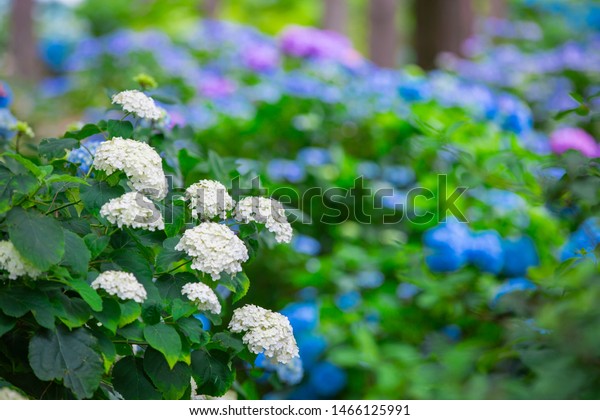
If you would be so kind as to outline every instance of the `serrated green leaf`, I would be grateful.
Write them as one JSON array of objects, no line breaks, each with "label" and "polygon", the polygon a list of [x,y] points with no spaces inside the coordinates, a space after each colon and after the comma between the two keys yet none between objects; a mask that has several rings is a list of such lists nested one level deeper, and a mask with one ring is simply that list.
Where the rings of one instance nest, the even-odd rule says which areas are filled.
[{"label": "serrated green leaf", "polygon": [[89,185],[88,182],[84,179],[82,178],[64,174],[60,175],[55,174],[47,178],[46,177],[46,182],[51,184],[54,183],[58,183]]},{"label": "serrated green leaf", "polygon": [[68,230],[64,230],[65,250],[61,264],[72,268],[73,272],[81,277],[85,278],[88,271],[88,266],[91,258],[91,254],[84,241],[80,236]]},{"label": "serrated green leaf", "polygon": [[119,302],[121,312],[121,316],[118,324],[120,328],[133,322],[138,319],[141,315],[141,306],[137,303],[130,300],[125,302]]},{"label": "serrated green leaf", "polygon": [[47,270],[53,265],[59,263],[64,254],[65,246],[65,237],[63,229],[55,219],[43,215],[37,212],[20,208],[13,208],[8,212],[7,217],[8,232],[11,241],[22,257],[40,270]]},{"label": "serrated green leaf", "polygon": [[233,296],[232,301],[234,303],[238,301],[245,296],[249,289],[250,282],[246,274],[241,271],[234,276],[224,274],[222,277],[221,284],[233,292]]},{"label": "serrated green leaf", "polygon": [[0,314],[0,337],[11,330],[13,329],[16,324],[16,319],[11,317],[9,317],[1,313]]},{"label": "serrated green leaf", "polygon": [[91,315],[91,310],[85,301],[79,298],[69,297],[65,295],[59,295],[59,299],[54,301],[54,304],[56,315],[64,324],[70,328],[78,328],[87,322]]},{"label": "serrated green leaf", "polygon": [[85,124],[80,130],[70,131],[65,134],[64,138],[72,138],[78,140],[82,140],[86,138],[96,134],[101,133],[100,129],[97,125],[93,124]]},{"label": "serrated green leaf", "polygon": [[83,239],[85,243],[91,254],[91,258],[96,258],[105,250],[108,245],[110,240],[110,236],[99,236],[95,233],[91,233],[86,235]]},{"label": "serrated green leaf", "polygon": [[103,303],[101,298],[95,290],[86,282],[80,279],[70,279],[67,283],[71,288],[77,292],[90,307],[93,311],[101,311],[103,307]]},{"label": "serrated green leaf", "polygon": [[209,340],[209,336],[207,332],[203,328],[201,321],[200,321],[194,317],[190,317],[188,318],[184,318],[179,320],[176,325],[179,330],[193,343],[202,345],[206,344]]},{"label": "serrated green leaf", "polygon": [[108,183],[104,182],[92,181],[89,186],[82,186],[80,192],[80,197],[86,209],[93,213],[98,213],[100,208],[107,202],[112,199],[122,196],[126,191],[119,185],[111,187]]},{"label": "serrated green leaf", "polygon": [[160,271],[167,271],[170,269],[172,269],[175,264],[186,258],[186,254],[181,251],[175,251],[174,248],[181,238],[177,236],[172,238],[167,238],[163,243],[163,245],[157,256],[156,261],[156,269]]},{"label": "serrated green leaf", "polygon": [[130,121],[120,120],[107,120],[107,130],[109,138],[120,137],[126,139],[132,138],[133,134],[133,126]]},{"label": "serrated green leaf", "polygon": [[196,282],[197,280],[196,276],[191,273],[183,272],[182,273],[166,274],[159,277],[155,284],[164,302],[169,302],[175,299],[182,299],[183,296],[181,292],[182,287],[187,283]]},{"label": "serrated green leaf", "polygon": [[37,333],[31,340],[29,346],[29,360],[31,367],[38,378],[45,381],[62,380],[65,386],[71,390],[77,398],[90,398],[99,386],[103,371],[102,359],[95,349],[97,341],[89,332],[82,328],[70,331],[60,325],[55,331],[43,330]]},{"label": "serrated green leaf", "polygon": [[237,353],[241,352],[246,348],[242,341],[238,338],[233,336],[229,333],[224,332],[220,332],[212,336],[211,342],[219,345],[224,349],[230,349]]},{"label": "serrated green leaf", "polygon": [[182,348],[180,336],[172,326],[164,324],[157,324],[144,327],[144,336],[149,345],[160,352],[164,355],[170,367],[172,368],[178,360]]}]

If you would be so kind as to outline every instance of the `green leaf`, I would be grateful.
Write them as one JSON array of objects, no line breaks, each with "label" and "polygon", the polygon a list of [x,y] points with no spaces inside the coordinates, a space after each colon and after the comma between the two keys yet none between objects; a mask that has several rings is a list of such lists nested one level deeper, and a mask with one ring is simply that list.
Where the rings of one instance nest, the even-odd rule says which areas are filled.
[{"label": "green leaf", "polygon": [[72,138],[46,138],[41,140],[38,149],[39,155],[49,160],[62,158],[66,157],[68,151],[79,147],[79,140]]},{"label": "green leaf", "polygon": [[227,172],[224,165],[223,160],[215,151],[209,150],[208,153],[208,159],[212,175],[216,178],[216,180],[226,185],[230,180]]},{"label": "green leaf", "polygon": [[245,273],[239,272],[234,276],[226,275],[222,275],[221,283],[228,289],[234,293],[232,300],[233,304],[238,301],[245,296],[249,289],[250,283],[249,279]]},{"label": "green leaf", "polygon": [[174,248],[180,240],[180,236],[176,236],[165,240],[162,247],[157,256],[156,261],[156,269],[160,271],[167,271],[173,268],[172,265],[179,262],[183,259],[186,258],[186,254],[182,251],[175,251]]},{"label": "green leaf", "polygon": [[113,386],[125,399],[132,400],[142,400],[161,399],[160,393],[155,389],[150,381],[144,373],[143,364],[142,360],[133,356],[129,356],[122,359],[116,363],[113,369]]},{"label": "green leaf", "polygon": [[113,299],[105,298],[103,301],[103,307],[101,311],[97,311],[93,314],[104,326],[114,334],[119,326],[119,322],[121,318],[121,308],[118,302]]},{"label": "green leaf", "polygon": [[165,234],[169,237],[177,235],[181,230],[185,224],[185,204],[181,205],[174,203],[169,198],[172,196],[168,196],[166,202],[169,204],[164,207]]},{"label": "green leaf", "polygon": [[71,288],[77,292],[90,307],[94,311],[101,311],[103,307],[103,303],[101,298],[95,290],[86,282],[80,279],[70,279],[67,283]]},{"label": "green leaf", "polygon": [[164,399],[173,400],[181,399],[190,385],[191,371],[190,367],[183,363],[179,362],[171,369],[162,354],[150,348],[145,351],[143,364],[145,371],[159,391],[163,393]]},{"label": "green leaf", "polygon": [[137,280],[144,284],[144,281],[151,281],[153,276],[153,271],[149,261],[140,249],[134,246],[132,247],[129,246],[114,250],[111,254],[112,259],[114,263],[120,266],[123,270],[134,274]]},{"label": "green leaf", "polygon": [[0,165],[0,213],[4,213],[10,209],[13,203],[13,197],[17,196],[20,194],[28,195],[36,191],[40,185],[38,179],[25,168],[19,164],[17,165],[23,170],[13,169],[9,169],[8,167]]},{"label": "green leaf", "polygon": [[207,343],[209,339],[209,335],[203,328],[201,321],[192,316],[188,318],[184,318],[179,320],[176,325],[179,330],[193,343],[203,345]]},{"label": "green leaf", "polygon": [[161,305],[152,303],[150,304],[144,304],[142,307],[142,318],[146,324],[152,325],[160,323],[162,310]]},{"label": "green leaf", "polygon": [[68,230],[64,230],[65,248],[64,256],[61,264],[72,268],[73,272],[83,277],[86,277],[88,270],[88,265],[91,258],[91,254],[84,241],[80,236]]},{"label": "green leaf", "polygon": [[81,326],[87,322],[91,315],[91,311],[88,305],[81,299],[60,294],[58,301],[55,301],[56,314],[63,323],[70,328],[76,328]]},{"label": "green leaf", "polygon": [[183,273],[167,274],[163,275],[158,278],[155,284],[163,300],[167,302],[177,299],[182,299],[183,296],[181,290],[184,285],[191,282],[197,282],[196,276],[191,273],[185,272],[181,272]]},{"label": "green leaf", "polygon": [[199,311],[196,305],[189,301],[183,301],[179,299],[176,299],[171,302],[171,313],[175,321],[179,320],[180,318],[187,317]]},{"label": "green leaf", "polygon": [[580,104],[584,104],[585,102],[585,101],[584,97],[580,94],[576,92],[572,92],[568,94],[571,98]]},{"label": "green leaf", "polygon": [[224,349],[230,349],[237,353],[241,352],[245,349],[245,345],[243,343],[239,338],[235,337],[229,333],[223,332],[219,332],[221,333],[214,334],[211,340],[212,343],[216,343]]},{"label": "green leaf", "polygon": [[235,379],[235,372],[231,367],[228,354],[218,350],[214,350],[209,353],[203,349],[192,352],[191,359],[192,374],[198,386],[197,393],[212,396],[222,396],[230,389]]},{"label": "green leaf", "polygon": [[64,137],[71,138],[78,140],[82,140],[86,138],[96,134],[101,133],[100,129],[97,125],[93,124],[85,124],[80,130],[72,131],[67,132]]},{"label": "green leaf", "polygon": [[65,237],[63,229],[58,222],[54,219],[34,211],[30,211],[19,208],[14,208],[8,212],[7,217],[8,232],[11,241],[22,257],[40,270],[47,270],[53,265],[59,263],[64,254],[65,248]]},{"label": "green leaf", "polygon": [[100,351],[103,359],[104,369],[105,374],[109,374],[110,370],[116,359],[117,354],[115,345],[105,334],[98,330],[96,330],[91,333],[93,333],[98,342],[98,348]]},{"label": "green leaf", "polygon": [[125,138],[123,139],[128,139],[132,138],[134,129],[132,124],[130,121],[112,120],[107,120],[107,130],[109,138],[120,137]]},{"label": "green leaf", "polygon": [[51,184],[55,183],[76,184],[89,185],[87,181],[86,180],[82,178],[64,174],[60,175],[55,174],[51,176],[46,179],[46,182]]},{"label": "green leaf", "polygon": [[0,289],[0,308],[7,316],[18,318],[24,316],[27,312],[31,311],[38,323],[45,328],[54,329],[54,319],[55,313],[54,308],[47,295],[40,291],[21,287],[11,287],[13,288]]},{"label": "green leaf", "polygon": [[62,380],[65,386],[71,390],[77,398],[90,398],[99,386],[103,371],[102,357],[94,350],[98,342],[89,332],[82,328],[70,331],[60,325],[55,331],[43,330],[37,333],[31,340],[29,346],[29,362],[36,376],[43,381]]},{"label": "green leaf", "polygon": [[0,337],[11,330],[13,329],[16,324],[16,319],[11,317],[6,316],[1,313],[0,314]]},{"label": "green leaf", "polygon": [[99,236],[95,233],[91,233],[86,235],[83,239],[87,247],[91,253],[91,258],[95,258],[99,256],[109,244],[110,238],[109,236]]},{"label": "green leaf", "polygon": [[141,306],[137,303],[130,300],[125,302],[119,302],[121,312],[121,316],[119,322],[119,327],[123,327],[133,322],[138,319],[141,315]]},{"label": "green leaf", "polygon": [[90,186],[81,186],[80,197],[86,209],[91,212],[97,214],[102,205],[112,199],[119,197],[125,193],[125,190],[119,185],[111,187],[108,183],[105,182],[91,181]]},{"label": "green leaf", "polygon": [[172,326],[164,324],[157,324],[144,327],[144,336],[149,345],[162,353],[165,357],[170,367],[172,368],[178,360],[182,348],[181,339],[178,333]]},{"label": "green leaf", "polygon": [[139,342],[144,340],[143,332],[144,326],[140,321],[136,320],[126,326],[119,329],[117,334],[129,340]]}]

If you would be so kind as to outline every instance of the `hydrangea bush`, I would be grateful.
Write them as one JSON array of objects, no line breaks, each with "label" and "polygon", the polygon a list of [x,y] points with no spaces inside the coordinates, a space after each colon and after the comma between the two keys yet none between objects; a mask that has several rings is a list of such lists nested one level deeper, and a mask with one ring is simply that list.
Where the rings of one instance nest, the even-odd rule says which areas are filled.
[{"label": "hydrangea bush", "polygon": [[[59,137],[42,139],[36,154],[25,156],[9,149],[0,155],[2,195],[0,202],[2,240],[0,244],[0,394],[3,399],[33,398],[168,399],[219,397],[234,389],[244,396],[245,364],[252,362],[258,353],[264,353],[275,364],[288,364],[298,351],[292,328],[286,317],[254,305],[246,305],[231,312],[247,292],[251,284],[242,267],[258,250],[257,236],[265,220],[269,229],[273,223],[291,239],[291,228],[280,205],[273,216],[255,217],[263,208],[253,210],[241,196],[245,218],[234,218],[240,211],[222,183],[201,178],[186,190],[184,182],[178,189],[165,171],[166,166],[153,144],[167,141],[173,133],[149,122],[165,116],[150,97],[140,91],[126,91],[113,96],[113,103],[122,107],[123,117],[86,124]],[[195,165],[207,164],[207,176],[218,174],[223,183],[231,174],[222,171],[222,163],[214,153],[208,161],[198,156]],[[93,152],[86,146],[92,136],[104,138]],[[89,154],[91,160],[78,158],[80,149]]]}]

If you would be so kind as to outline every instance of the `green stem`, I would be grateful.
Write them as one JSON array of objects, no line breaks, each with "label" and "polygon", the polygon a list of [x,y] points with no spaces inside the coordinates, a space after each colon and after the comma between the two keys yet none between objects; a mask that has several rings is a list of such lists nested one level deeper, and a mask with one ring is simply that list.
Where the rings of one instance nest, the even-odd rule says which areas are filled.
[{"label": "green stem", "polygon": [[48,210],[45,214],[47,215],[53,212],[55,212],[71,206],[81,203],[81,200],[79,200],[79,201],[71,203],[66,204],[57,208],[53,210]]}]

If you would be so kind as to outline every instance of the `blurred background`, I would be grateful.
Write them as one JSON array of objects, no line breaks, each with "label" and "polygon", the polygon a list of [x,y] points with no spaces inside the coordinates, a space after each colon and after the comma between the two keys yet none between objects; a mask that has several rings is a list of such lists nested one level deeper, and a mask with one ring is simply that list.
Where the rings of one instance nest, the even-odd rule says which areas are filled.
[{"label": "blurred background", "polygon": [[[292,367],[272,366],[260,358],[238,375],[235,390],[240,398],[600,398],[600,312],[595,297],[600,295],[596,248],[600,242],[598,156],[600,77],[600,3],[589,0],[79,0],[0,0],[0,139],[4,144],[13,138],[16,119],[28,121],[36,132],[31,148],[42,139],[105,117],[112,92],[142,87],[168,112],[163,128],[169,133],[154,143],[181,186],[207,176],[227,182],[238,173],[246,180],[256,176],[275,198],[294,192],[288,213],[305,221],[294,223],[295,238],[290,246],[275,247],[268,237],[260,237],[269,249],[254,258],[247,271],[252,281],[248,301],[283,312],[291,319],[300,348],[301,364]],[[428,188],[436,199],[458,187],[469,187],[457,204],[470,223],[457,223],[432,201],[407,199],[412,187]],[[359,178],[365,199],[336,198],[333,192],[354,187]],[[91,163],[75,150],[68,158],[84,170]],[[331,192],[313,201],[309,192],[317,187]],[[430,210],[436,218],[414,223],[416,216]],[[85,141],[90,150],[104,139],[92,136]],[[368,196],[368,192],[390,189],[393,194]],[[368,224],[360,216],[365,212],[372,217]]]}]

